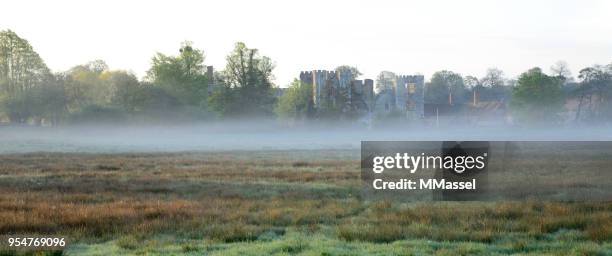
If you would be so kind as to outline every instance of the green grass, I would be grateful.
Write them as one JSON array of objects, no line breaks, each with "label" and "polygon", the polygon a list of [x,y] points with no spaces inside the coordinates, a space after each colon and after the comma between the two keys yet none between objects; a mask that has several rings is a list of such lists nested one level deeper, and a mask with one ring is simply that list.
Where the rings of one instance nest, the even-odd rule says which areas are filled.
[{"label": "green grass", "polygon": [[490,243],[437,241],[421,239],[401,240],[388,243],[358,242],[350,242],[320,233],[314,234],[306,234],[302,232],[292,231],[273,240],[259,240],[246,242],[228,243],[218,243],[207,240],[167,240],[167,238],[159,238],[141,242],[141,248],[130,250],[123,248],[115,241],[99,244],[74,246],[65,253],[72,255],[108,255],[112,254],[133,255],[170,255],[174,254],[195,255],[505,255],[509,254],[530,255],[610,255],[612,251],[612,244],[602,244],[581,240],[577,241],[569,237],[565,238],[549,238],[541,240],[525,240],[508,238]]}]

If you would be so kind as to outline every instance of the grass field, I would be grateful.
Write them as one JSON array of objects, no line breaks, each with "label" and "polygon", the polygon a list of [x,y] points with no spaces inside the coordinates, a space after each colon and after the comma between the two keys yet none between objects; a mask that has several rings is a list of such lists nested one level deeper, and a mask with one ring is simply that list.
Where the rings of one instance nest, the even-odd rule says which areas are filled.
[{"label": "grass field", "polygon": [[[366,201],[362,199],[358,151],[243,151],[153,154],[80,154],[44,153],[0,155],[0,235],[65,236],[69,244],[65,251],[48,253],[75,255],[159,255],[177,254],[200,255],[457,255],[531,254],[536,255],[612,255],[612,203],[492,202],[435,202],[403,203],[384,201]],[[0,255],[36,253],[32,251],[9,250],[3,240]]]}]

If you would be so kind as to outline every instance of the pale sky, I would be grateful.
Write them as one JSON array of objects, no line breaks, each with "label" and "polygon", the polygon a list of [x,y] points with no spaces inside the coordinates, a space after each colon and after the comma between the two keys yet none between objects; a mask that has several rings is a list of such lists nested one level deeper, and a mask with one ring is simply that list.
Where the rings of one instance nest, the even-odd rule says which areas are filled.
[{"label": "pale sky", "polygon": [[488,67],[501,68],[511,78],[536,65],[547,71],[558,59],[568,62],[574,77],[583,66],[612,63],[612,1],[584,0],[568,1],[558,0],[456,1],[390,1],[386,0],[354,1],[270,1],[228,0],[206,1],[120,1],[12,0],[3,2],[0,12],[0,30],[11,29],[29,41],[53,71],[64,71],[73,66],[97,59],[104,59],[111,68],[131,70],[139,77],[144,76],[154,53],[176,54],[182,41],[189,40],[206,53],[205,64],[220,70],[225,66],[225,57],[231,50],[235,41],[242,41],[252,48],[257,48],[276,63],[276,84],[284,87],[303,70],[330,69],[343,64],[357,66],[364,74],[361,78],[375,78],[380,71],[387,70],[400,74],[422,73],[428,79],[433,72],[445,69],[468,75],[483,76]]}]

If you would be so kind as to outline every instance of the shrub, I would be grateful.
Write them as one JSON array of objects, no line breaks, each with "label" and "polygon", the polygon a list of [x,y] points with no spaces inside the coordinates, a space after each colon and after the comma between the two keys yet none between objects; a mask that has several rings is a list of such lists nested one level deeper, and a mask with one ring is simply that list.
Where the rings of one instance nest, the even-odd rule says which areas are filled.
[{"label": "shrub", "polygon": [[103,123],[107,122],[109,123],[124,122],[128,119],[126,115],[121,109],[114,107],[110,107],[94,105],[90,105],[75,113],[70,116],[70,121],[74,123]]}]

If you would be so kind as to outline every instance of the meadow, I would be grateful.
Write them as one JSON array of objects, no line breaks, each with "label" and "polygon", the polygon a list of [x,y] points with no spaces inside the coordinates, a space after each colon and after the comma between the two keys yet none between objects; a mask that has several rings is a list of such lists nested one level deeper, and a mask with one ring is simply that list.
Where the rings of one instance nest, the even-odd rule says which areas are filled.
[{"label": "meadow", "polygon": [[69,245],[62,251],[11,250],[2,240],[0,255],[42,254],[59,255],[371,255],[612,255],[612,202],[555,202],[533,201],[477,202],[404,202],[364,199],[361,190],[359,150],[272,150],[268,151],[225,151],[207,152],[88,154],[80,153],[25,153],[0,155],[0,235],[65,236]]}]

